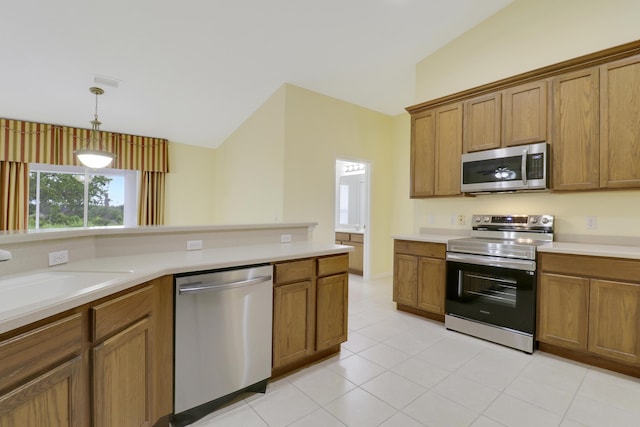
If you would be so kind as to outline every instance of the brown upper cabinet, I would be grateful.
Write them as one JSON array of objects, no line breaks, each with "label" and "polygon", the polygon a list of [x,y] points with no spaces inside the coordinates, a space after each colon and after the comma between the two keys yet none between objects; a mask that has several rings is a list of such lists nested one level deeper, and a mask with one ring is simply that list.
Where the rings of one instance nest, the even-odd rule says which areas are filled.
[{"label": "brown upper cabinet", "polygon": [[640,40],[625,44],[453,94],[407,108],[411,115],[411,198],[460,194],[460,153],[541,142],[548,142],[551,146],[550,166],[551,190],[558,191],[640,188],[640,101]]},{"label": "brown upper cabinet", "polygon": [[411,180],[410,197],[415,198],[437,196],[447,196],[460,194],[460,157],[462,153],[462,103],[455,103],[412,115],[411,126]]},{"label": "brown upper cabinet", "polygon": [[619,188],[640,187],[640,55],[603,65],[600,70],[601,97],[600,130],[600,188]]},{"label": "brown upper cabinet", "polygon": [[554,190],[572,190],[595,189],[599,187],[599,71],[596,67],[570,73],[556,77],[552,80],[553,100],[553,146],[552,186]]},{"label": "brown upper cabinet", "polygon": [[486,95],[479,96],[465,101],[464,106],[464,130],[463,141],[465,153],[547,141],[547,84],[546,79],[513,87]]}]

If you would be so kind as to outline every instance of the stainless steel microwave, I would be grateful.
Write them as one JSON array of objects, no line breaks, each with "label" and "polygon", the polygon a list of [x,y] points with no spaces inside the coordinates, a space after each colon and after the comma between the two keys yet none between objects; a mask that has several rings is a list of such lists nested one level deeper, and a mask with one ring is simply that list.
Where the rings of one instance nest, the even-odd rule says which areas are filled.
[{"label": "stainless steel microwave", "polygon": [[463,154],[461,161],[461,192],[476,193],[544,190],[548,189],[548,168],[549,160],[547,143],[538,143],[527,145],[517,146]]}]

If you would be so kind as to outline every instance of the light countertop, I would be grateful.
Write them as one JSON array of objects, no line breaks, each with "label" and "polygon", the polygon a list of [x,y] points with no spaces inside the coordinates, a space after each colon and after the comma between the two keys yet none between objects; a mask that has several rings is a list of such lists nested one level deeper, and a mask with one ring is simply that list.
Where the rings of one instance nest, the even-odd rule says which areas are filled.
[{"label": "light countertop", "polygon": [[4,277],[0,280],[0,334],[104,297],[159,277],[167,275],[237,266],[272,262],[351,252],[353,247],[308,241],[290,243],[266,244],[188,251],[157,253],[116,257],[93,258],[52,267]]},{"label": "light countertop", "polygon": [[447,244],[448,240],[465,237],[460,235],[440,234],[435,234],[422,233],[418,234],[396,235],[392,237],[397,240],[404,240],[425,242]]}]

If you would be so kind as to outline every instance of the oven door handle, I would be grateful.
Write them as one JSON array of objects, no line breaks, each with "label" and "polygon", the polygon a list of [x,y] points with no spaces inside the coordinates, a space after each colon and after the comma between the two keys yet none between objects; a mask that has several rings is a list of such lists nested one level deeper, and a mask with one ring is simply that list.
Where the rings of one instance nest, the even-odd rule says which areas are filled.
[{"label": "oven door handle", "polygon": [[489,256],[455,253],[448,252],[446,255],[446,260],[455,262],[486,266],[529,271],[536,271],[536,265],[535,261],[523,260]]}]

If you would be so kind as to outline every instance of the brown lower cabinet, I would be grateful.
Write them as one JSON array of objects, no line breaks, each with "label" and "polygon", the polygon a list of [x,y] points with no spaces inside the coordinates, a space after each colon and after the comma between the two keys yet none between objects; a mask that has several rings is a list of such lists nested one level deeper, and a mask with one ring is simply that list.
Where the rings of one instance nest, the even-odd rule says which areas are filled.
[{"label": "brown lower cabinet", "polygon": [[543,350],[554,351],[562,355],[640,377],[640,261],[599,257],[541,253],[539,259],[538,314],[537,337]]},{"label": "brown lower cabinet", "polygon": [[347,340],[348,291],[348,270],[349,262],[347,253],[339,255],[284,262],[274,264],[274,297],[273,352],[272,371],[274,377],[295,369],[339,351],[341,343]]},{"label": "brown lower cabinet", "polygon": [[397,304],[398,309],[442,321],[444,320],[446,281],[446,244],[400,240],[394,240],[394,249],[393,299]]},{"label": "brown lower cabinet", "polygon": [[335,243],[353,247],[353,251],[349,255],[349,272],[353,274],[363,275],[364,259],[364,233],[357,233],[335,232]]},{"label": "brown lower cabinet", "polygon": [[0,426],[114,426],[131,427],[167,425],[172,409],[173,381],[172,377],[173,349],[172,329],[173,325],[172,277],[166,276],[121,293],[72,310],[0,337]]}]

